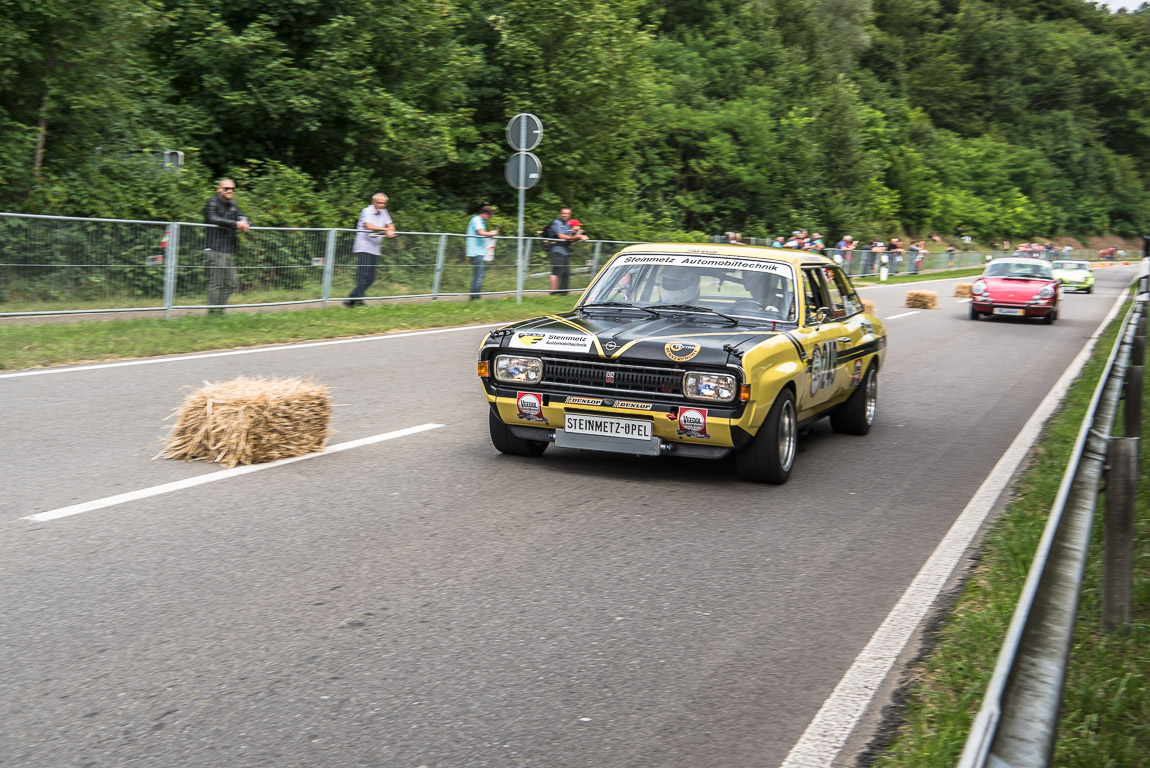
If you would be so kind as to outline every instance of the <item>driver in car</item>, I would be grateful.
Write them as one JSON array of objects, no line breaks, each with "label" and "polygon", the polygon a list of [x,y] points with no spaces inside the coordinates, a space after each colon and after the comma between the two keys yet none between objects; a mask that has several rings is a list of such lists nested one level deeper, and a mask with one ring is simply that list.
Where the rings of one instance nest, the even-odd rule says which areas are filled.
[{"label": "driver in car", "polygon": [[743,275],[743,283],[755,301],[762,305],[763,310],[773,316],[782,319],[788,318],[790,314],[789,306],[790,302],[789,293],[779,278],[768,273],[745,271]]},{"label": "driver in car", "polygon": [[700,289],[700,278],[698,270],[688,267],[670,267],[665,269],[660,279],[661,302],[667,304],[681,304],[690,305],[698,301]]}]

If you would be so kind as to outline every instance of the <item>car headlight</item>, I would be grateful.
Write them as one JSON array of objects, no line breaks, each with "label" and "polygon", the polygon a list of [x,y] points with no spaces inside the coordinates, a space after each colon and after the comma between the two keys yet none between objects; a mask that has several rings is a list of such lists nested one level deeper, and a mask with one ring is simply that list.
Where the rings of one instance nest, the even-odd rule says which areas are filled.
[{"label": "car headlight", "polygon": [[975,295],[981,295],[986,292],[987,288],[986,284],[980,281],[977,281],[971,285],[971,293]]},{"label": "car headlight", "polygon": [[495,360],[495,378],[502,382],[525,383],[536,383],[542,379],[543,365],[542,360],[538,358],[513,355],[498,355]]},{"label": "car headlight", "polygon": [[1043,299],[1051,299],[1054,295],[1054,287],[1047,285],[1040,289],[1038,296]]},{"label": "car headlight", "polygon": [[734,400],[738,393],[737,378],[730,374],[695,372],[686,372],[683,377],[683,392],[686,397],[694,399],[727,402]]}]

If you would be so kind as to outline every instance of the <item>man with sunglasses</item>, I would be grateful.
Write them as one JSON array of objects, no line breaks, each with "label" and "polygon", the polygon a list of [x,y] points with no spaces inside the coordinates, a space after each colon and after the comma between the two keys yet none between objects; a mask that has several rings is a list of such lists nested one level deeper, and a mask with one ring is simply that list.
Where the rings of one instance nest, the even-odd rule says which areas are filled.
[{"label": "man with sunglasses", "polygon": [[204,208],[204,221],[212,226],[205,230],[204,262],[208,283],[208,294],[209,314],[222,314],[230,296],[237,286],[236,268],[233,257],[236,241],[236,232],[246,232],[251,228],[248,219],[241,212],[234,200],[236,186],[233,180],[226,178],[219,182],[217,193],[208,200]]}]

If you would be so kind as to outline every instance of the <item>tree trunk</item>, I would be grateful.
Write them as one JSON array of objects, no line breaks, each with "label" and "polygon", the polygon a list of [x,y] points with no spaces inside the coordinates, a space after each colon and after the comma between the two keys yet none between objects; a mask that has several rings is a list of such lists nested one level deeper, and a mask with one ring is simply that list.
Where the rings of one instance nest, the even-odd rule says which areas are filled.
[{"label": "tree trunk", "polygon": [[46,65],[44,84],[44,93],[41,104],[34,158],[33,173],[38,179],[41,175],[46,139],[48,121],[47,117],[53,64],[53,57],[49,55]]}]

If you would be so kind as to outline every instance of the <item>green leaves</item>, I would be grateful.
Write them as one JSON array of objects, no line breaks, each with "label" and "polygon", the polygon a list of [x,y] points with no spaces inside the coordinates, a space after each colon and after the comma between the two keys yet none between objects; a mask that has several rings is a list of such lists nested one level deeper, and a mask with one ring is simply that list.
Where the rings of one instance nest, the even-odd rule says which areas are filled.
[{"label": "green leaves", "polygon": [[[960,222],[976,237],[1021,239],[1062,233],[1141,232],[1150,224],[1150,13],[1110,14],[1077,0],[697,0],[592,0],[581,5],[551,0],[433,0],[423,3],[357,0],[0,0],[0,208],[154,218],[196,217],[213,179],[227,173],[246,177],[246,205],[266,223],[341,225],[375,190],[387,190],[403,226],[452,224],[483,203],[512,209],[517,195],[503,180],[505,122],[518,111],[534,112],[544,123],[542,182],[527,194],[529,225],[538,228],[564,203],[596,213],[595,235],[629,240],[646,233],[738,231],[763,237],[805,227],[838,234],[949,231]],[[181,173],[159,172],[146,153],[165,149],[184,150],[188,163]]]}]

